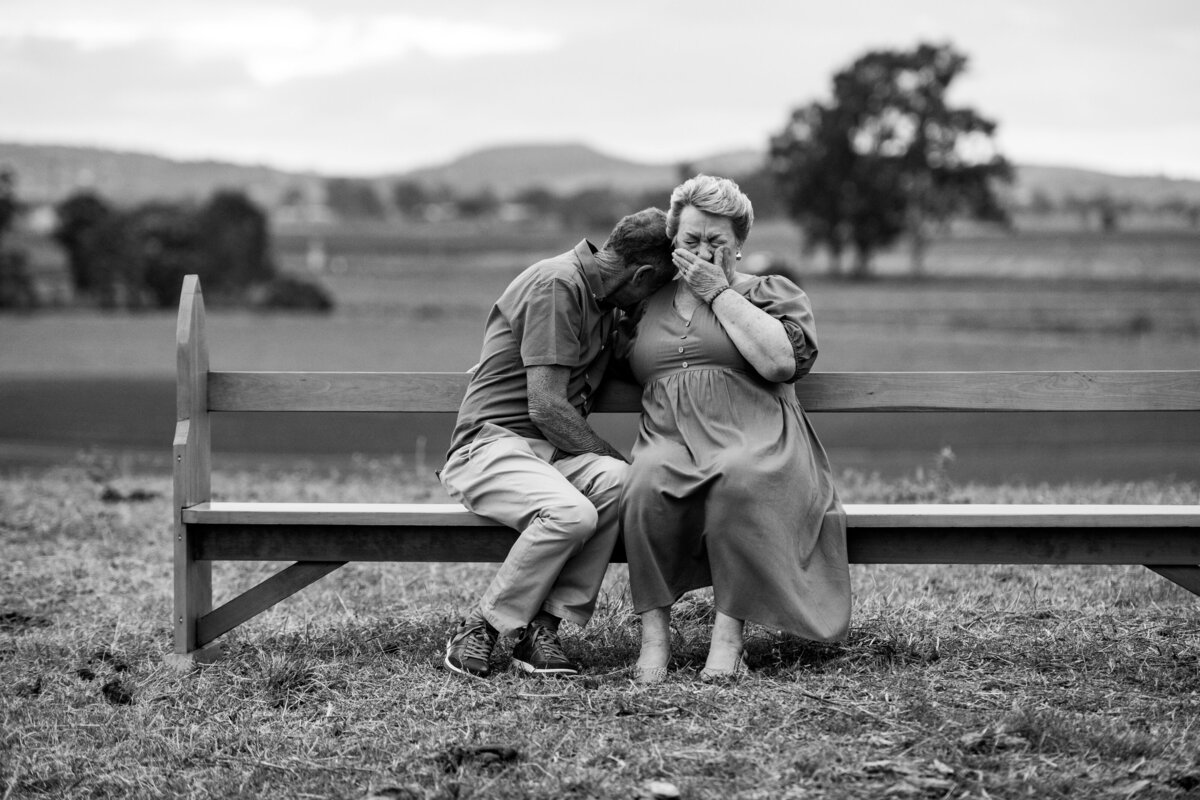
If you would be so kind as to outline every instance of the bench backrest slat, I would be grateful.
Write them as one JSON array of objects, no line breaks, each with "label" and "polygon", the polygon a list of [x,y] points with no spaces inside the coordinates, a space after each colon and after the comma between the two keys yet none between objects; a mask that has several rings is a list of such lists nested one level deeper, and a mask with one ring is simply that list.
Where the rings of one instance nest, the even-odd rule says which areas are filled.
[{"label": "bench backrest slat", "polygon": [[[800,381],[795,388],[806,410],[816,412],[899,411],[1200,411],[1200,371],[1185,371],[813,373]],[[208,378],[208,411],[456,412],[470,376],[462,373],[315,372],[210,372]],[[614,384],[596,401],[595,412],[637,412],[640,408],[638,388],[627,384]]]}]

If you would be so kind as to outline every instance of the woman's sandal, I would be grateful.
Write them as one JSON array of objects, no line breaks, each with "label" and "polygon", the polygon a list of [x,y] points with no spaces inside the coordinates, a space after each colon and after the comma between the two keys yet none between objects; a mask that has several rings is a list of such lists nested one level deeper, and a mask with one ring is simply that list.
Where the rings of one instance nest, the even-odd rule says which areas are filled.
[{"label": "woman's sandal", "polygon": [[749,675],[749,668],[743,656],[739,655],[736,665],[731,669],[716,669],[704,668],[699,675],[701,682],[708,683],[717,683],[732,682]]}]

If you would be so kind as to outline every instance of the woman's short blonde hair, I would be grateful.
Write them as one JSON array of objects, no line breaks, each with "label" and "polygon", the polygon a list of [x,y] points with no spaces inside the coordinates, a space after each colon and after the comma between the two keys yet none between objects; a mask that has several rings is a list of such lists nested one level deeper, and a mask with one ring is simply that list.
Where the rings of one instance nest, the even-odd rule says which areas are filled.
[{"label": "woman's short blonde hair", "polygon": [[672,191],[667,219],[667,235],[673,240],[677,232],[682,210],[689,205],[708,213],[732,219],[734,234],[739,244],[745,241],[749,234],[754,218],[752,203],[735,182],[729,179],[700,174],[679,185]]}]

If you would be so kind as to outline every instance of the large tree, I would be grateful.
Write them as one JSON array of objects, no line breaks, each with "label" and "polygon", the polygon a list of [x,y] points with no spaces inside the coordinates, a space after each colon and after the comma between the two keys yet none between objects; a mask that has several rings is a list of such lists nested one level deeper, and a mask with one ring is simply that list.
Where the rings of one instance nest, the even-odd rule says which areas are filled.
[{"label": "large tree", "polygon": [[957,215],[997,221],[1008,220],[995,192],[995,182],[1011,179],[1011,166],[997,151],[993,137],[997,124],[969,108],[950,106],[946,96],[951,83],[966,70],[967,58],[949,45],[922,44],[911,50],[882,50],[869,52],[834,75],[831,101],[812,102],[793,111],[784,129],[771,138],[769,163],[793,218],[805,232],[807,245],[828,248],[835,271],[839,270],[843,252],[853,247],[856,275],[867,275],[873,254],[906,233],[911,241],[914,272],[920,272],[931,230]]}]

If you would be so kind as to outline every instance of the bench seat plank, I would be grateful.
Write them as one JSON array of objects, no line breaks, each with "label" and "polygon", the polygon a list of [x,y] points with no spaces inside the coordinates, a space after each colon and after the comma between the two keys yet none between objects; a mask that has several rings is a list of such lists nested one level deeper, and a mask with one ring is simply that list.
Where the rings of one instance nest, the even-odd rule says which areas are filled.
[{"label": "bench seat plank", "polygon": [[[1058,527],[1137,528],[1173,527],[1200,528],[1200,506],[1132,505],[913,504],[909,505],[847,504],[845,508],[849,528],[902,528],[925,527],[965,528],[990,527],[1035,528]],[[496,527],[497,523],[469,512],[457,504],[209,502],[183,509],[183,521],[188,524],[287,525],[396,525],[446,527]]]},{"label": "bench seat plank", "polygon": [[190,524],[295,525],[349,525],[370,526],[379,525],[495,527],[498,523],[470,512],[458,504],[325,503],[223,502],[211,502],[196,505],[183,511],[184,521]]},{"label": "bench seat plank", "polygon": [[1098,528],[1200,527],[1200,505],[1107,505],[1083,504],[847,504],[846,509],[849,527],[931,527],[964,528],[967,535],[973,528],[985,526],[997,527],[1032,528],[1088,526]]},{"label": "bench seat plank", "polygon": [[[980,505],[901,505],[848,504],[848,556],[852,563],[1033,564],[1133,564],[1190,567],[1200,564],[1200,506]],[[452,504],[205,503],[182,512],[195,533],[195,557],[202,560],[325,561],[503,561],[517,532]],[[612,561],[624,562],[624,552],[619,546]]]}]

